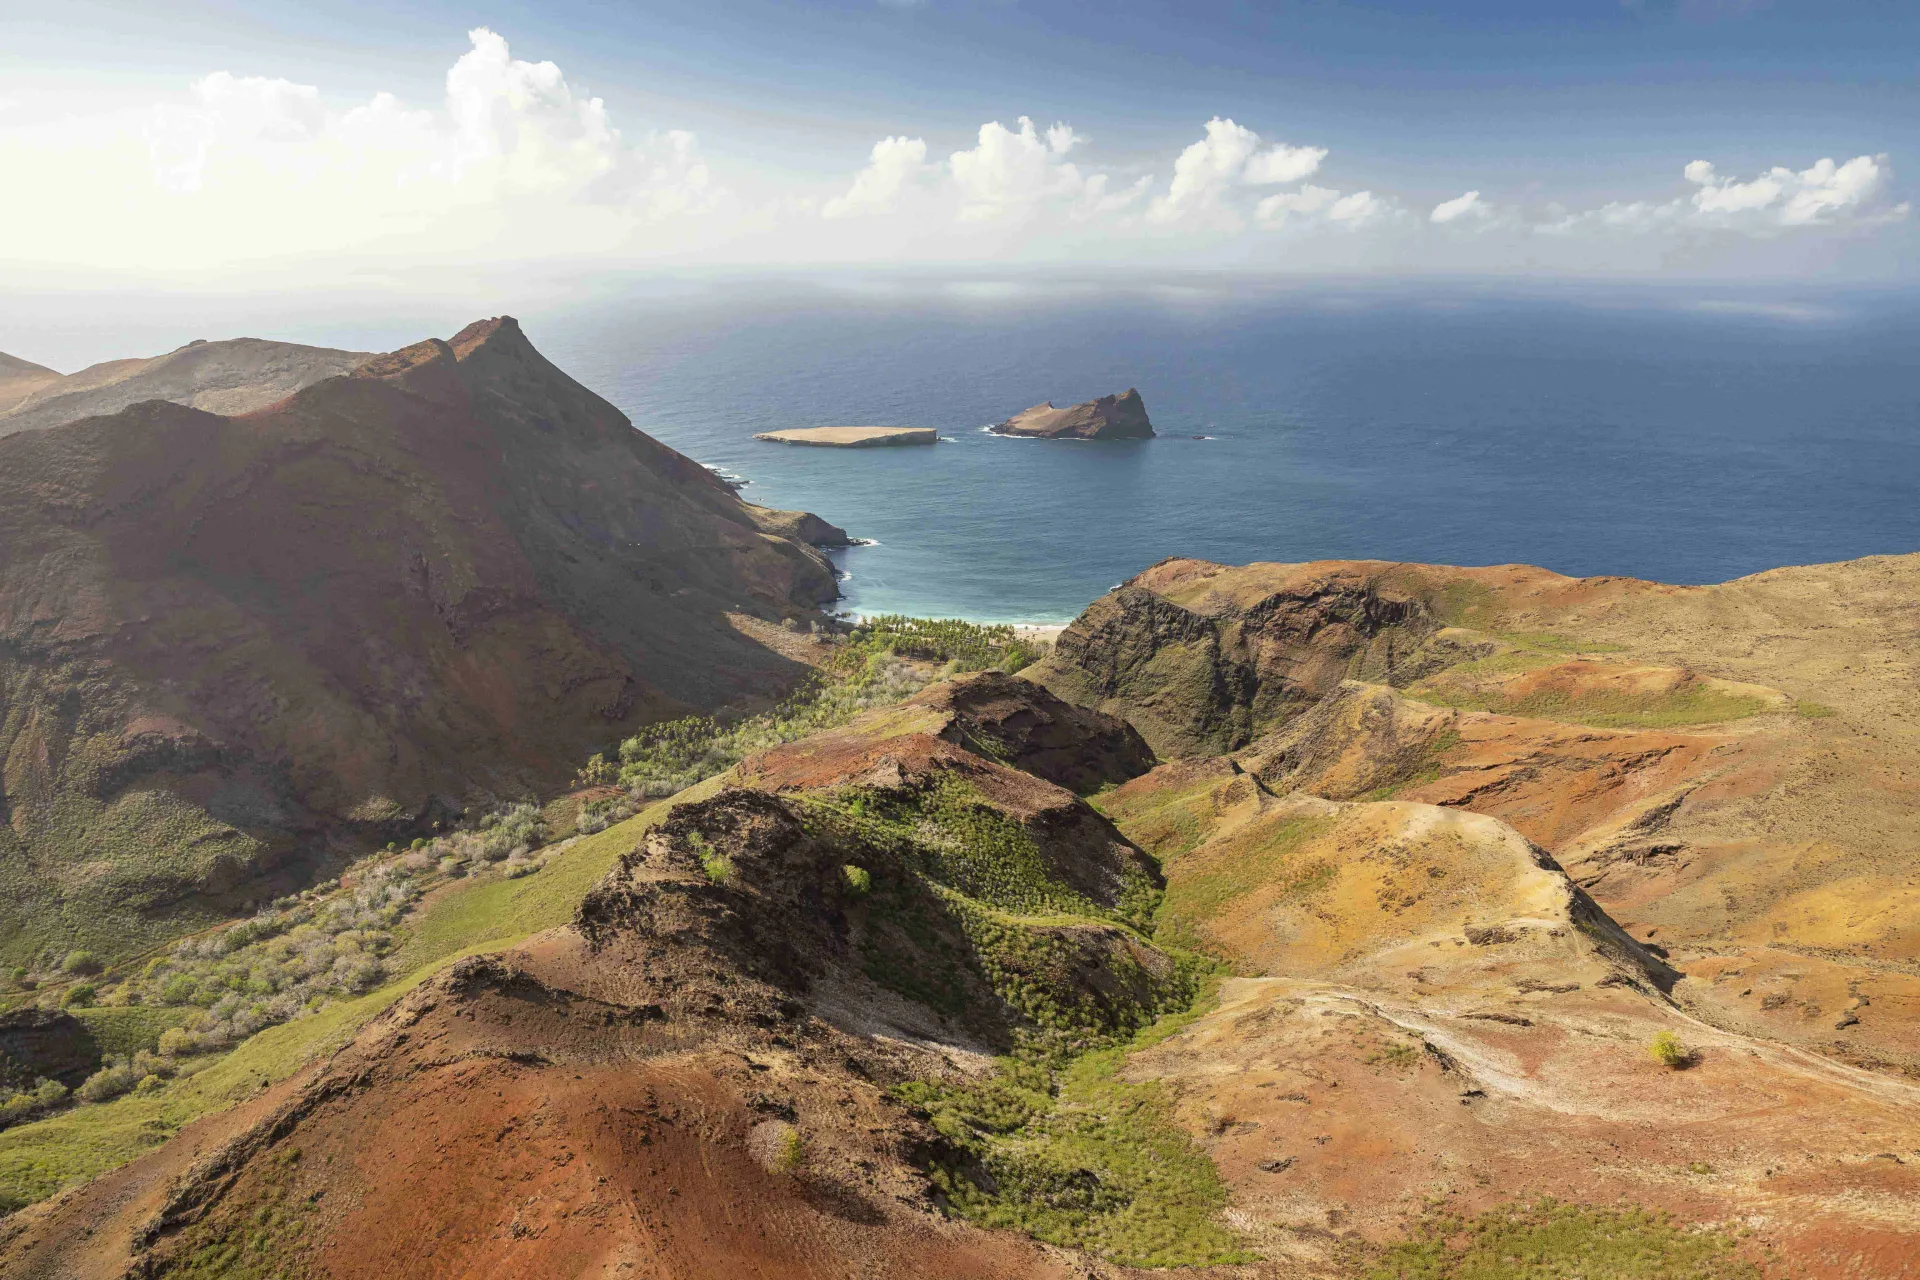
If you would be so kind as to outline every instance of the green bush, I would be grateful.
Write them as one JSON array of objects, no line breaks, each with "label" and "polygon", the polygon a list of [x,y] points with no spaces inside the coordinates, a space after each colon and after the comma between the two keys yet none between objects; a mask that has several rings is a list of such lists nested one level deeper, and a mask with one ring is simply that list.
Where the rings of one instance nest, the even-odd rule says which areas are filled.
[{"label": "green bush", "polygon": [[1649,1045],[1649,1051],[1654,1060],[1667,1067],[1677,1069],[1684,1068],[1692,1063],[1694,1056],[1674,1031],[1664,1029],[1655,1033]]},{"label": "green bush", "polygon": [[1440,1213],[1418,1221],[1409,1239],[1380,1252],[1363,1274],[1370,1280],[1540,1280],[1576,1277],[1588,1280],[1758,1280],[1759,1270],[1738,1255],[1733,1241],[1721,1231],[1686,1229],[1665,1215],[1636,1207],[1590,1208],[1545,1199],[1533,1204],[1500,1208],[1470,1219]]},{"label": "green bush", "polygon": [[102,963],[94,953],[84,950],[73,950],[66,955],[61,965],[61,973],[71,976],[88,976],[100,973],[104,967]]},{"label": "green bush", "polygon": [[85,1007],[94,1004],[98,996],[98,991],[95,985],[90,983],[80,983],[68,989],[62,997],[62,1004],[68,1007]]},{"label": "green bush", "polygon": [[104,1102],[132,1091],[138,1084],[143,1076],[129,1064],[116,1062],[102,1068],[84,1081],[74,1093],[80,1101],[91,1103]]},{"label": "green bush", "polygon": [[866,896],[872,889],[872,878],[870,873],[865,869],[856,865],[846,864],[842,870],[850,892],[856,896]]}]

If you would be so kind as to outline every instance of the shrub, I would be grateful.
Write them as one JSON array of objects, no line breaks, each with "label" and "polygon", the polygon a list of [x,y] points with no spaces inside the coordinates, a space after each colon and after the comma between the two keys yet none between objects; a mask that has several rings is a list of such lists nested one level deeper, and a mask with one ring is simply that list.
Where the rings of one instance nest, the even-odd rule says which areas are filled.
[{"label": "shrub", "polygon": [[617,779],[618,775],[617,767],[607,760],[603,753],[594,753],[577,773],[573,783],[576,788],[585,788],[611,786]]},{"label": "shrub", "polygon": [[98,994],[96,986],[89,983],[80,983],[69,989],[62,998],[63,1005],[70,1007],[89,1007],[96,1002]]},{"label": "shrub", "polygon": [[61,970],[64,974],[72,976],[88,976],[100,973],[104,967],[99,959],[91,952],[84,950],[75,950],[68,953],[62,962]]},{"label": "shrub", "polygon": [[197,1047],[197,1040],[193,1033],[177,1026],[168,1028],[160,1034],[158,1043],[159,1053],[165,1058],[174,1058],[193,1053]]},{"label": "shrub", "polygon": [[43,1109],[56,1106],[65,1101],[69,1092],[65,1086],[54,1080],[46,1079],[39,1082],[33,1092],[34,1099]]},{"label": "shrub", "polygon": [[872,883],[870,874],[866,869],[848,863],[842,869],[850,891],[857,896],[865,896],[871,891]]},{"label": "shrub", "polygon": [[1662,1029],[1654,1035],[1649,1045],[1649,1052],[1656,1061],[1669,1068],[1678,1069],[1691,1065],[1694,1059],[1692,1051],[1686,1047],[1674,1031]]},{"label": "shrub", "polygon": [[141,1077],[130,1065],[116,1064],[104,1067],[88,1078],[76,1091],[76,1096],[83,1102],[94,1103],[108,1101],[131,1091],[139,1084]]},{"label": "shrub", "polygon": [[804,1140],[797,1129],[789,1129],[781,1137],[774,1159],[776,1169],[781,1172],[790,1173],[797,1171],[804,1159]]}]

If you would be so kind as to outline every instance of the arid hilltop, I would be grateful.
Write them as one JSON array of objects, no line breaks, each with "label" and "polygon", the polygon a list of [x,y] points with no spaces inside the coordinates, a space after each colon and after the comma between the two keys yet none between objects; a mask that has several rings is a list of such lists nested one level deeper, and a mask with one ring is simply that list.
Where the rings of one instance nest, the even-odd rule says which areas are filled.
[{"label": "arid hilltop", "polygon": [[646,721],[781,692],[805,671],[782,627],[837,596],[831,567],[784,531],[845,535],[822,522],[745,505],[706,469],[637,431],[617,410],[545,361],[508,317],[372,359],[239,417],[151,400],[106,416],[0,437],[0,885],[0,948],[18,956],[54,944],[122,954],[306,881],[360,842],[411,832],[493,798],[552,792],[592,749]]},{"label": "arid hilltop", "polygon": [[370,358],[371,354],[248,338],[215,342],[197,341],[158,357],[109,361],[66,375],[0,354],[0,435],[115,413],[142,401],[163,400],[235,416],[268,406],[315,382],[350,372]]}]

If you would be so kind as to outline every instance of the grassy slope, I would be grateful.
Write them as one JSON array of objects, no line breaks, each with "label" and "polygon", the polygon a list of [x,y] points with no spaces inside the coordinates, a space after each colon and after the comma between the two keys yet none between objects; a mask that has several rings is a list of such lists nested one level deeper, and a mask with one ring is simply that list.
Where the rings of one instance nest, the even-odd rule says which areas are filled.
[{"label": "grassy slope", "polygon": [[[393,959],[393,971],[403,975],[365,997],[333,1004],[309,1017],[262,1031],[207,1067],[151,1093],[129,1095],[109,1103],[74,1108],[44,1120],[0,1132],[0,1211],[8,1211],[97,1177],[157,1146],[193,1120],[235,1104],[345,1045],[366,1022],[446,964],[465,955],[506,948],[534,934],[569,922],[580,899],[632,845],[676,803],[709,795],[724,783],[717,777],[556,854],[539,874],[518,879],[462,881],[434,896],[408,925],[408,938]],[[147,1030],[156,1038],[162,1021],[175,1010],[102,1010],[84,1013],[110,1051],[144,1047]]]}]

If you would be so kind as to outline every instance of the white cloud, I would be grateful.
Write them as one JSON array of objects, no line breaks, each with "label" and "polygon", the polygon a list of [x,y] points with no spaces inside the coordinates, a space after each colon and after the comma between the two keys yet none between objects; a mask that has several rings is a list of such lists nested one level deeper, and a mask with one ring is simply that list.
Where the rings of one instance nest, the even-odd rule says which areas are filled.
[{"label": "white cloud", "polygon": [[1733,232],[1763,238],[1809,228],[1867,228],[1906,218],[1910,205],[1890,202],[1887,157],[1860,155],[1842,164],[1826,158],[1799,172],[1778,165],[1747,181],[1722,176],[1712,162],[1697,159],[1684,166],[1683,176],[1698,189],[1690,196],[1664,201],[1611,202],[1591,210],[1555,216],[1537,225],[1536,231],[1563,236],[1591,230],[1622,234]]},{"label": "white cloud", "polygon": [[1256,216],[1261,222],[1272,225],[1283,225],[1293,214],[1310,215],[1324,211],[1340,198],[1340,191],[1310,184],[1295,192],[1276,194],[1262,199],[1256,207]]},{"label": "white cloud", "polygon": [[[1278,143],[1222,114],[1209,119],[1198,142],[1114,169],[1074,126],[988,121],[941,148],[929,135],[880,137],[855,173],[758,172],[711,163],[691,132],[615,121],[613,109],[548,62],[517,59],[499,33],[474,28],[434,101],[407,102],[387,92],[344,102],[300,81],[213,71],[156,105],[135,101],[45,110],[44,93],[0,118],[0,184],[35,198],[0,202],[0,278],[60,281],[76,269],[210,278],[218,272],[325,280],[351,269],[383,274],[395,266],[570,261],[587,270],[647,261],[800,262],[1139,260],[1366,270],[1409,266],[1503,269],[1517,263],[1582,270],[1738,261],[1743,270],[1820,262],[1822,241],[1861,236],[1907,216],[1885,155],[1727,175],[1706,160],[1584,209],[1488,202],[1477,188],[1415,212],[1378,182],[1357,191],[1312,183],[1329,160],[1326,148]],[[1770,247],[1791,237],[1812,252]],[[1249,223],[1283,235],[1245,235]]]},{"label": "white cloud", "polygon": [[1429,219],[1432,223],[1442,225],[1483,220],[1492,216],[1491,206],[1483,200],[1478,190],[1471,190],[1458,197],[1440,203],[1432,209]]},{"label": "white cloud", "polygon": [[1363,190],[1336,200],[1328,209],[1328,220],[1354,226],[1364,224],[1389,216],[1398,208],[1391,200],[1376,196],[1370,191]]},{"label": "white cloud", "polygon": [[1017,133],[995,121],[980,125],[975,148],[954,152],[949,159],[950,172],[962,198],[957,217],[963,221],[1002,221],[1024,219],[1046,202],[1063,197],[1071,199],[1085,195],[1087,182],[1073,163],[1064,159],[1069,151],[1084,140],[1065,124],[1057,123],[1040,135],[1029,117],[1019,117]]},{"label": "white cloud", "polygon": [[1686,178],[1701,188],[1692,197],[1693,208],[1703,217],[1725,216],[1729,221],[1756,214],[1761,223],[1784,227],[1824,225],[1874,213],[1881,202],[1886,178],[1885,157],[1862,155],[1840,164],[1826,157],[1799,173],[1779,165],[1746,183],[1720,176],[1711,162],[1696,159],[1685,167]]},{"label": "white cloud", "polygon": [[846,193],[827,202],[822,211],[824,217],[835,218],[892,212],[902,192],[930,171],[926,163],[927,145],[924,139],[889,136],[874,144],[868,165],[858,173]]},{"label": "white cloud", "polygon": [[1234,228],[1240,224],[1238,213],[1225,205],[1225,198],[1240,185],[1272,185],[1302,180],[1316,173],[1328,153],[1325,148],[1276,145],[1262,153],[1260,135],[1228,118],[1216,117],[1208,121],[1204,138],[1186,147],[1176,160],[1168,193],[1151,201],[1147,220],[1164,226],[1193,221]]},{"label": "white cloud", "polygon": [[1147,176],[1114,192],[1108,174],[1087,174],[1067,156],[1087,141],[1069,125],[1058,122],[1042,132],[1029,117],[1019,117],[1013,130],[994,120],[979,126],[973,147],[951,153],[944,165],[928,165],[925,140],[891,136],[875,144],[867,166],[856,175],[846,194],[827,201],[820,211],[827,219],[896,212],[909,190],[921,195],[910,216],[923,230],[943,224],[1019,227],[1050,214],[1077,222],[1126,210],[1143,197],[1152,179]]}]

